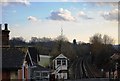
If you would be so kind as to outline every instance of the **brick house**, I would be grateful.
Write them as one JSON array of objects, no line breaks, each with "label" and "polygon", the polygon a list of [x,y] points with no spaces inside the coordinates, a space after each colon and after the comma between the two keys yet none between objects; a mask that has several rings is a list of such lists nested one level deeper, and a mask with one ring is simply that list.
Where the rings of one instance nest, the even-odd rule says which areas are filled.
[{"label": "brick house", "polygon": [[10,47],[9,42],[9,35],[10,31],[8,29],[8,24],[4,24],[5,26],[4,30],[1,30],[1,26],[2,26],[0,23],[0,38],[2,39],[2,43],[0,43],[0,48],[2,52],[2,73],[0,70],[0,76],[2,76],[2,80],[4,81],[8,80],[6,81],[11,81],[15,80],[20,81],[32,81],[30,80],[35,78],[32,77],[36,77],[35,79],[38,78],[36,74],[40,73],[39,79],[43,78],[47,78],[42,74],[46,74],[44,75],[49,76],[49,70],[39,65],[38,66],[38,62],[40,62],[40,59],[38,51],[34,48],[36,47],[27,46],[29,47],[24,47],[18,46]]},{"label": "brick house", "polygon": [[1,77],[2,75],[2,80],[4,81],[8,80],[6,81],[10,81],[16,79],[22,81],[20,80],[25,80],[27,81],[29,78],[29,72],[28,74],[29,70],[29,67],[32,66],[32,59],[31,61],[30,56],[28,52],[28,49],[21,47],[23,48],[10,47],[9,42],[9,35],[10,31],[8,29],[8,24],[4,24],[5,26],[4,30],[1,29],[2,24],[0,24],[0,37],[2,40],[0,44],[0,49],[3,49],[0,51],[2,51],[1,55],[2,59],[2,71],[0,73]]},{"label": "brick house", "polygon": [[28,81],[29,77],[30,79],[29,72],[29,66],[32,65],[32,62],[30,61],[29,60],[27,56],[28,56],[28,55],[27,51],[26,53],[21,50],[21,48],[10,48],[4,47],[6,48],[2,48],[2,80],[4,81],[5,80],[10,81],[16,79],[19,81],[23,80]]}]

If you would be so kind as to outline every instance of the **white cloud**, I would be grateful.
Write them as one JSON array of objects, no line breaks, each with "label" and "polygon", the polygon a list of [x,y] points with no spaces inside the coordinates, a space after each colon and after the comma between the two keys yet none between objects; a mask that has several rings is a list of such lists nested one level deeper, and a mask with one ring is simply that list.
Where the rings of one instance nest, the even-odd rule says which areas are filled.
[{"label": "white cloud", "polygon": [[86,12],[80,11],[78,13],[78,17],[80,17],[84,19],[94,19],[90,17],[89,17],[84,13]]},{"label": "white cloud", "polygon": [[26,18],[30,21],[39,21],[36,17],[32,16],[30,16]]},{"label": "white cloud", "polygon": [[75,21],[75,17],[73,17],[70,11],[66,9],[61,8],[57,11],[52,11],[51,14],[48,18],[49,19],[55,20],[68,21]]},{"label": "white cloud", "polygon": [[[50,1],[55,2],[53,1],[58,1],[65,2],[63,1],[72,2],[119,2],[119,0],[49,0]],[[45,0],[47,1],[49,1],[47,0]]]},{"label": "white cloud", "polygon": [[30,4],[29,0],[16,0],[16,2],[21,3],[25,5],[30,5]]},{"label": "white cloud", "polygon": [[14,2],[28,6],[26,5],[30,5],[30,4],[29,0],[0,0],[0,2],[3,6],[7,6],[7,5],[12,3],[10,2]]},{"label": "white cloud", "polygon": [[106,20],[113,21],[118,21],[118,9],[114,9],[110,11],[101,12],[101,16]]},{"label": "white cloud", "polygon": [[114,7],[118,7],[118,2],[96,2],[96,5],[99,6],[106,6],[106,5]]}]

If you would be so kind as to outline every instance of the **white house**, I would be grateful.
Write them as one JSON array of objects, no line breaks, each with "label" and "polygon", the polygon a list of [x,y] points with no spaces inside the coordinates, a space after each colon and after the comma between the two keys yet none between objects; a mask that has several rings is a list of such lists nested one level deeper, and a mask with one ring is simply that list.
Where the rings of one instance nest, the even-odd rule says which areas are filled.
[{"label": "white house", "polygon": [[68,58],[62,54],[58,55],[53,61],[53,66],[55,70],[54,70],[53,74],[55,74],[55,78],[60,79],[68,79]]}]

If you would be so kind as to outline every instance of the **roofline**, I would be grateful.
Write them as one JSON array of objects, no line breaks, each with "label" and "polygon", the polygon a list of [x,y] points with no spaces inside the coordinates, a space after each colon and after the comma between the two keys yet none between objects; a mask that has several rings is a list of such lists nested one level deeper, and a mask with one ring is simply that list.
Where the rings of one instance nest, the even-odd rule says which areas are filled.
[{"label": "roofline", "polygon": [[30,54],[28,50],[28,48],[26,54],[25,59],[27,55],[27,53],[30,59],[30,61],[33,67],[33,62]]}]

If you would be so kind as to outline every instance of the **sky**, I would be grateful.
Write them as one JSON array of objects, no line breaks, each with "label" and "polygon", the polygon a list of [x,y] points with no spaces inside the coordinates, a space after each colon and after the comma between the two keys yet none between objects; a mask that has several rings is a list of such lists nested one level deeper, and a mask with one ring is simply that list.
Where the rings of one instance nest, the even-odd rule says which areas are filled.
[{"label": "sky", "polygon": [[87,43],[89,42],[89,38],[95,34],[95,33],[99,33],[103,35],[105,34],[110,36],[110,37],[115,39],[115,42],[117,45],[118,41],[118,6],[117,2],[92,2],[86,0],[85,2],[81,2],[76,0],[72,0],[70,3],[68,0],[62,0],[62,2],[58,1],[59,2],[40,2],[42,1],[34,2],[33,1],[29,2],[28,0],[18,0],[19,2],[16,1],[8,2],[8,0],[3,0],[5,1],[4,4],[0,5],[1,6],[2,6],[0,10],[3,10],[0,13],[2,15],[0,18],[1,19],[0,22],[9,24],[9,28],[11,32],[10,34],[10,38],[15,37],[22,37],[27,41],[31,39],[31,37],[38,37],[43,38],[41,37],[55,38],[61,34],[61,27],[63,30],[63,35],[65,35],[71,43],[73,39],[76,39],[78,41],[82,41]]}]

